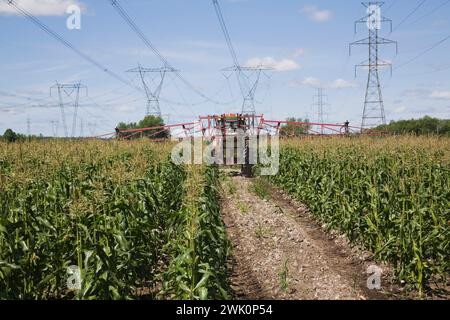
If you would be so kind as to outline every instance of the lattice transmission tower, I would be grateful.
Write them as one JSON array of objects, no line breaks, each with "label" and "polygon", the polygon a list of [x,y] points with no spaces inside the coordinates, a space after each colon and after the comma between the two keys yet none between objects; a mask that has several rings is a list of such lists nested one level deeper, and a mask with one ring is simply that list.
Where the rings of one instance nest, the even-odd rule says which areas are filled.
[{"label": "lattice transmission tower", "polygon": [[[160,96],[166,75],[169,72],[177,72],[177,70],[167,66],[159,68],[145,68],[140,65],[137,66],[139,67],[128,70],[127,72],[134,73],[138,73],[140,77],[146,96],[147,100],[146,115],[152,115],[158,117],[162,117],[160,106]],[[146,78],[146,74],[150,74],[154,75],[151,80],[152,85],[150,88],[149,82]]]},{"label": "lattice transmission tower", "polygon": [[263,66],[253,67],[244,67],[238,65],[223,69],[224,72],[232,72],[236,74],[237,79],[239,86],[243,99],[242,106],[241,110],[242,114],[255,115],[256,113],[255,100],[255,96],[260,82],[261,76],[264,71],[268,71],[272,69]]},{"label": "lattice transmission tower", "polygon": [[[323,124],[325,123],[324,118],[324,107],[329,104],[326,101],[328,97],[327,96],[323,94],[323,88],[317,88],[317,94],[313,96],[313,107],[316,109],[317,113],[317,123]],[[324,133],[324,127],[320,125],[320,131],[323,136]]]},{"label": "lattice transmission tower", "polygon": [[398,52],[398,46],[397,42],[381,37],[380,32],[383,23],[389,23],[392,32],[392,20],[386,18],[382,15],[381,8],[385,2],[363,2],[362,5],[367,9],[367,15],[355,22],[355,35],[357,32],[357,26],[360,24],[365,24],[368,30],[368,37],[354,42],[350,44],[350,55],[353,45],[364,45],[368,46],[369,58],[360,64],[355,66],[355,76],[356,78],[358,66],[368,69],[368,75],[361,129],[362,131],[382,124],[386,124],[386,118],[383,98],[380,81],[380,76],[379,72],[381,68],[390,67],[392,72],[392,64],[379,58],[379,45],[395,44],[396,48],[396,52]]},{"label": "lattice transmission tower", "polygon": [[61,118],[63,126],[65,137],[69,137],[68,128],[66,118],[66,113],[65,106],[66,108],[65,98],[73,98],[73,109],[74,107],[72,122],[72,129],[71,136],[75,137],[77,126],[77,117],[79,105],[80,95],[80,90],[85,90],[87,96],[87,87],[80,83],[72,84],[62,84],[58,83],[50,88],[50,96],[55,89],[58,93],[59,103],[61,114]]},{"label": "lattice transmission tower", "polygon": [[220,5],[218,0],[212,0],[215,10],[218,19],[230,53],[233,60],[234,66],[222,70],[228,72],[234,72],[237,78],[237,80],[243,99],[242,110],[242,114],[254,115],[256,114],[255,101],[255,97],[262,73],[273,69],[261,65],[257,66],[241,66],[240,64],[229,33],[225,21]]},{"label": "lattice transmission tower", "polygon": [[82,138],[84,137],[84,121],[85,120],[81,119],[80,124],[80,132],[79,137]]},{"label": "lattice transmission tower", "polygon": [[31,121],[29,115],[27,118],[27,133],[28,139],[31,135]]},{"label": "lattice transmission tower", "polygon": [[52,129],[53,137],[55,137],[56,138],[58,134],[59,121],[52,120],[51,122],[50,120],[51,127],[52,125]]}]

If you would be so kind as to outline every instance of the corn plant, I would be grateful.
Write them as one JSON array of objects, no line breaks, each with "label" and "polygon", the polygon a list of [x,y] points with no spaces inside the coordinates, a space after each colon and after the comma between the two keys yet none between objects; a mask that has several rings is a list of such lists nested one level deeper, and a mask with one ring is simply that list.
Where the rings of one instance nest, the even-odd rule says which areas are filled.
[{"label": "corn plant", "polygon": [[163,290],[160,297],[175,299],[192,299],[196,300],[215,299],[230,299],[227,278],[227,259],[229,255],[230,245],[226,235],[225,227],[221,218],[218,198],[218,167],[208,167],[204,168],[190,167],[185,186],[187,194],[183,205],[184,209],[175,221],[178,226],[178,231],[175,235],[176,239],[168,244],[168,252],[171,257],[171,262],[164,275]]},{"label": "corn plant", "polygon": [[[187,176],[183,168],[171,164],[167,156],[171,146],[150,145],[143,143],[49,141],[0,146],[0,298],[31,299],[57,298],[68,299],[124,299],[137,297],[137,289],[146,288],[153,296],[158,274],[164,262],[163,249],[170,236],[168,220],[181,209],[184,190],[179,188]],[[67,267],[77,265],[83,278],[81,290],[71,291],[67,289]]]},{"label": "corn plant", "polygon": [[351,241],[362,246],[375,254],[376,259],[389,262],[394,266],[397,279],[402,280],[419,290],[420,295],[431,281],[447,282],[450,262],[450,140],[444,138],[422,137],[397,137],[384,139],[362,138],[315,140],[301,140],[285,143],[281,152],[280,173],[270,179],[309,207],[312,213],[330,228],[344,232]]}]

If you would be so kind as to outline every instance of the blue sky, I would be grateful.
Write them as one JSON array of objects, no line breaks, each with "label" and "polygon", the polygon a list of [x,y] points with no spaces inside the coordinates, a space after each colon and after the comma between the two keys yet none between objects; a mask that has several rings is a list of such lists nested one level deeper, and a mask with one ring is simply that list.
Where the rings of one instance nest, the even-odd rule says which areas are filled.
[{"label": "blue sky", "polygon": [[[358,77],[354,78],[354,65],[367,59],[367,47],[356,47],[349,58],[348,43],[368,36],[363,25],[355,36],[353,22],[365,15],[365,9],[358,0],[221,0],[221,6],[241,65],[267,64],[276,69],[262,78],[261,85],[256,97],[257,112],[265,114],[266,118],[279,120],[290,116],[316,118],[312,105],[316,87],[322,86],[330,104],[325,108],[327,122],[341,123],[348,119],[353,124],[360,125],[367,75],[365,70],[359,70]],[[80,81],[88,87],[88,93],[81,93],[77,134],[81,129],[81,118],[85,136],[111,132],[119,121],[137,121],[145,115],[146,103],[143,94],[127,86],[99,70],[59,43],[26,19],[12,11],[0,0],[0,128],[0,133],[9,128],[26,133],[29,118],[31,134],[53,135],[52,121],[62,123],[56,92],[50,97],[49,88],[57,82],[70,83]],[[239,111],[242,104],[235,78],[227,79],[221,70],[233,64],[225,43],[211,0],[120,0],[122,5],[162,54],[192,84],[221,104],[206,102],[173,76],[169,76],[162,90],[161,108],[169,123],[190,121],[201,115]],[[423,116],[450,117],[450,38],[427,52],[432,46],[450,35],[450,0],[427,0],[421,5],[422,0],[390,0],[385,2],[382,13],[393,20],[394,32],[390,34],[387,24],[382,30],[383,35],[399,42],[399,53],[391,46],[383,46],[380,57],[393,62],[393,76],[386,70],[381,71],[386,113],[388,120],[415,118]],[[127,26],[107,0],[15,0],[76,47],[121,76],[139,85],[139,79],[134,74],[124,72],[140,63],[146,67],[161,67],[161,62]],[[66,6],[75,3],[82,7],[81,30],[69,30],[66,26]],[[72,126],[72,111],[69,96],[66,101],[67,122]],[[63,130],[60,123],[57,134],[62,135]]]}]

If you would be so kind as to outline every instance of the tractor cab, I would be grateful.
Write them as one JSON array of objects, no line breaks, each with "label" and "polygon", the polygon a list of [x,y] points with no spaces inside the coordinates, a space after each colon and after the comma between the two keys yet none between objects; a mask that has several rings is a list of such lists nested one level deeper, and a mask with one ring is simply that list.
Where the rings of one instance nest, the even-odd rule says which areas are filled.
[{"label": "tractor cab", "polygon": [[239,129],[243,130],[245,131],[247,127],[246,120],[246,119],[243,115],[239,114],[223,114],[217,118],[217,127],[220,128],[223,133],[234,133]]},{"label": "tractor cab", "polygon": [[[254,116],[229,113],[231,114],[225,114],[218,116],[214,116],[214,127],[221,132],[221,136],[217,138],[222,140],[223,150],[223,163],[226,165],[234,165],[238,164],[241,165],[241,170],[243,174],[247,176],[251,175],[253,166],[249,162],[249,139],[248,134],[254,121]],[[230,151],[226,152],[232,142],[232,155]],[[238,139],[244,139],[239,144]],[[245,136],[240,137],[242,134]]]}]

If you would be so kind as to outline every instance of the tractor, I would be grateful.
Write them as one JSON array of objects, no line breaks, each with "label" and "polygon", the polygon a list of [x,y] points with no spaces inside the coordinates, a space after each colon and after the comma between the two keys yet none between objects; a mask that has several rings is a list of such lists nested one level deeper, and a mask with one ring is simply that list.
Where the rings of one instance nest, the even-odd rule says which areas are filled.
[{"label": "tractor", "polygon": [[[223,150],[223,164],[228,165],[241,164],[241,171],[242,175],[249,177],[253,175],[253,169],[254,165],[250,163],[249,151],[250,147],[250,139],[249,135],[254,134],[255,122],[255,116],[251,115],[235,114],[224,114],[219,116],[213,116],[213,126],[220,135],[216,135],[214,138],[217,144],[219,138],[221,139]],[[232,155],[227,156],[228,143],[232,143]],[[243,145],[239,145],[238,141],[241,137]],[[243,152],[243,155],[239,156],[239,152]]]}]

